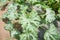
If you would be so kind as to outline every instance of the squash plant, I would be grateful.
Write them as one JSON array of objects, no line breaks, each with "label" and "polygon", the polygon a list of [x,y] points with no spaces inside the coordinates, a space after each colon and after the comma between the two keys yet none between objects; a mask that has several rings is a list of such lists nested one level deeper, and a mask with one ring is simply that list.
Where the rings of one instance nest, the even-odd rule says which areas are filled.
[{"label": "squash plant", "polygon": [[44,29],[41,31],[45,30],[45,32],[43,33],[41,32],[40,36],[42,33],[43,35],[43,40],[60,40],[60,35],[57,30],[56,25],[55,26],[54,22],[57,22],[55,21],[60,19],[60,0],[0,0],[0,10],[2,10],[6,5],[7,11],[3,14],[2,18],[3,22],[7,23],[6,24],[4,28],[10,32],[10,37],[12,38],[16,38],[18,40],[39,40],[37,39],[41,40],[38,38],[38,33],[40,30],[38,29]]}]

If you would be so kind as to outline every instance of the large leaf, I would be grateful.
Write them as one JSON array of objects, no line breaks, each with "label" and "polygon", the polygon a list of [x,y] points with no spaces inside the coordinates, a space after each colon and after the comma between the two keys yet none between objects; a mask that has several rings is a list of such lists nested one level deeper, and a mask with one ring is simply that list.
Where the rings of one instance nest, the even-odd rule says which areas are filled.
[{"label": "large leaf", "polygon": [[49,8],[47,8],[46,11],[46,21],[51,23],[52,22],[55,20],[55,12]]},{"label": "large leaf", "polygon": [[30,33],[21,34],[20,36],[20,40],[37,40],[37,34],[36,36],[30,32]]},{"label": "large leaf", "polygon": [[55,28],[54,24],[50,24],[50,28],[48,29],[44,35],[44,39],[47,40],[60,40],[60,36],[57,31],[56,26]]},{"label": "large leaf", "polygon": [[3,18],[8,18],[10,20],[14,20],[18,17],[18,13],[16,12],[17,6],[17,4],[9,3],[7,7],[7,11],[4,15],[3,13]]},{"label": "large leaf", "polygon": [[[19,18],[19,23],[21,23],[23,28],[23,31],[25,34],[23,34],[23,36],[25,39],[23,39],[21,38],[21,40],[26,40],[26,38],[24,37],[24,35],[26,36],[29,37],[29,39],[28,40],[30,40],[30,32],[32,35],[31,35],[32,37],[33,35],[37,35],[37,31],[38,29],[37,28],[38,28],[41,20],[40,20],[40,18],[35,11],[32,11],[31,13],[28,14],[24,13],[20,16],[20,18]],[[34,40],[38,40],[36,39],[37,37],[35,38],[35,37],[31,39],[32,40],[34,39]],[[28,35],[25,35],[26,33],[28,33]],[[34,33],[33,33],[34,32]],[[29,35],[29,36],[28,35]]]},{"label": "large leaf", "polygon": [[40,22],[41,21],[39,16],[38,16],[36,12],[32,11],[32,12],[28,14],[24,13],[20,16],[20,21],[19,21],[22,25],[23,29],[25,26],[29,26],[29,24],[33,26],[31,27],[37,26],[35,27],[39,26]]}]

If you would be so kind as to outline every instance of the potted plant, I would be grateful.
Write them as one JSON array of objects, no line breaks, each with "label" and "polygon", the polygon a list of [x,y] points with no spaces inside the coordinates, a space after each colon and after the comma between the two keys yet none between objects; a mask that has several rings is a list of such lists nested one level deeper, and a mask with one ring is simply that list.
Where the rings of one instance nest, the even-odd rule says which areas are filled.
[{"label": "potted plant", "polygon": [[[6,5],[7,11],[3,14],[2,19],[6,24],[4,28],[10,32],[11,39],[12,38],[16,38],[18,40],[60,40],[60,37],[59,33],[58,33],[54,23],[55,21],[56,23],[56,19],[57,21],[60,17],[59,14],[60,16],[59,12],[60,14],[60,1],[58,0],[59,1],[55,0],[3,0],[5,1],[0,0],[0,1],[2,5],[1,9],[5,7]],[[6,2],[9,1],[9,3]],[[6,3],[8,4],[5,4]]]}]

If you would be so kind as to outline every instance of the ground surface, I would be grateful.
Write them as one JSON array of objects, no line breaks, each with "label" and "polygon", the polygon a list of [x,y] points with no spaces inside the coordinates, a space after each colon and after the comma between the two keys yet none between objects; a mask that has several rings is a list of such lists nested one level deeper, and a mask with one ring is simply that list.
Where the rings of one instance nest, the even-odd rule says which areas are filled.
[{"label": "ground surface", "polygon": [[[4,29],[4,27],[5,23],[0,20],[0,40],[4,40],[9,39],[9,32]],[[0,16],[1,18],[2,14],[6,11],[0,11]]]}]

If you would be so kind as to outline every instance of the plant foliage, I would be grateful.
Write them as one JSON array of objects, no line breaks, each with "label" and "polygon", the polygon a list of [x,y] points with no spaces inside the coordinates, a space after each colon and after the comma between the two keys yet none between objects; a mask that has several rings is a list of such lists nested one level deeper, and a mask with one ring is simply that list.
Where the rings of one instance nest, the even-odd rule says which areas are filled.
[{"label": "plant foliage", "polygon": [[[7,11],[3,14],[2,19],[7,24],[5,25],[5,29],[8,30],[10,32],[10,35],[13,38],[13,37],[16,38],[17,40],[38,40],[38,31],[39,31],[38,29],[40,28],[43,28],[43,29],[46,28],[46,32],[44,33],[44,40],[60,40],[60,34],[57,32],[57,28],[55,27],[54,22],[55,22],[55,20],[60,19],[60,0],[0,0],[0,5],[1,7],[0,7],[0,10],[6,5]],[[47,27],[44,26],[47,25]],[[9,2],[8,4],[7,2]],[[44,24],[43,26],[42,24]],[[7,5],[6,4],[7,4]]]}]

